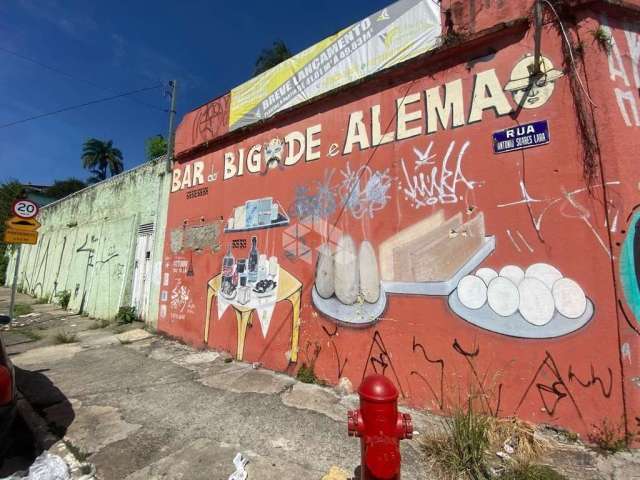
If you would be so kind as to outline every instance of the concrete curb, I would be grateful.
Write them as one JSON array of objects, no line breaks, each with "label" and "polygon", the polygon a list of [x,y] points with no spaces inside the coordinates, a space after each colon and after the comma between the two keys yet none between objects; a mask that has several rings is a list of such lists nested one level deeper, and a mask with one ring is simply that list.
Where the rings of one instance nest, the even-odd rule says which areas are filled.
[{"label": "concrete curb", "polygon": [[37,413],[26,399],[21,392],[18,392],[17,405],[18,414],[20,415],[31,432],[35,440],[38,449],[44,451],[45,450],[62,458],[68,466],[72,480],[96,480],[96,473],[95,467],[92,463],[82,462],[77,459],[67,446],[69,442],[68,438],[59,439],[51,433],[45,420]]}]

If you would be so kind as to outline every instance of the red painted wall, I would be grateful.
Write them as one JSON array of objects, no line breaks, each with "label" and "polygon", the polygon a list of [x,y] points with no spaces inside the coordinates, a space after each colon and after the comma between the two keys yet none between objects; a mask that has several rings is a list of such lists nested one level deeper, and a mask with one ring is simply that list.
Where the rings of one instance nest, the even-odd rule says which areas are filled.
[{"label": "red painted wall", "polygon": [[[598,175],[589,193],[583,177],[583,152],[577,131],[573,97],[557,31],[545,28],[542,53],[548,62],[548,83],[535,92],[530,108],[519,108],[511,92],[523,75],[515,66],[534,51],[533,32],[514,29],[454,51],[456,57],[438,54],[278,118],[175,165],[174,190],[170,197],[159,330],[193,344],[237,353],[240,323],[231,299],[219,317],[220,291],[215,279],[210,300],[206,284],[221,273],[228,248],[236,259],[249,257],[252,237],[256,237],[259,252],[278,258],[280,288],[285,288],[284,271],[301,283],[298,359],[292,341],[295,294],[276,303],[267,330],[255,310],[245,316],[253,320],[247,328],[242,359],[293,375],[302,364],[314,363],[316,375],[332,384],[347,376],[356,387],[366,373],[381,371],[397,384],[407,405],[437,410],[454,406],[470,392],[481,394],[483,407],[491,413],[564,426],[585,435],[602,427],[605,418],[623,431],[634,429],[638,411],[637,380],[638,322],[618,285],[618,250],[625,237],[625,220],[637,203],[638,172],[629,153],[638,151],[632,127],[624,126],[612,89],[616,83],[609,78],[607,54],[586,41],[584,82],[591,91],[603,161],[605,186]],[[457,290],[438,295],[387,293],[384,311],[370,319],[361,304],[345,309],[351,319],[371,320],[371,325],[357,326],[333,319],[325,301],[320,308],[312,295],[320,245],[349,234],[356,245],[370,241],[380,268],[383,242],[441,213],[446,220],[459,214],[465,223],[483,216],[482,244],[495,240],[495,247],[469,274],[481,268],[526,267],[540,263],[553,267],[577,283],[595,309],[574,319],[556,315],[547,325],[535,327],[521,317],[501,317],[487,305],[457,314],[448,303]],[[391,259],[394,279],[413,269],[413,287],[419,290],[426,282],[417,280],[423,267],[433,267],[436,276],[448,269],[465,270],[471,256],[458,236],[478,235],[473,228],[458,227],[430,237],[424,226],[412,247],[398,247],[398,258],[409,258],[404,263]],[[223,232],[236,207],[267,196],[279,205],[287,224],[245,232]],[[457,116],[427,135],[426,90],[449,83],[452,95],[459,79],[462,86],[462,124],[452,128]],[[548,121],[551,143],[510,153],[493,154],[492,132],[541,120]],[[296,131],[318,142],[293,165],[282,165],[290,152],[285,144],[280,165],[268,169],[264,156],[265,144]],[[372,123],[381,125],[382,132],[397,132],[391,142],[345,152],[350,120],[354,126],[358,113],[362,111],[364,130],[358,132],[372,143]],[[258,173],[248,172],[225,179],[225,154],[233,153],[237,170],[241,148],[245,156],[253,145],[260,145]],[[417,94],[417,101],[405,107],[419,118],[407,123],[407,129],[421,129],[421,134],[398,140],[397,100]],[[598,12],[586,15],[579,32],[590,30]],[[615,39],[626,45],[621,27],[613,22]],[[206,304],[212,305],[209,330],[205,339]],[[272,307],[268,296],[263,301],[263,321]],[[638,101],[627,54],[629,82]],[[493,296],[502,305],[508,304],[508,295]],[[371,119],[377,104],[380,122]],[[620,315],[619,299],[629,320]],[[469,122],[475,108],[479,121]],[[523,293],[520,311],[527,311]],[[427,239],[438,240],[433,249]]]},{"label": "red painted wall", "polygon": [[[622,387],[626,407],[624,414],[628,435],[636,435],[635,442],[639,442],[640,422],[640,303],[637,294],[637,277],[632,266],[633,258],[640,253],[640,245],[633,243],[638,215],[640,176],[635,159],[640,149],[640,72],[639,68],[640,42],[640,21],[637,15],[604,6],[600,9],[586,12],[581,16],[578,32],[581,40],[591,47],[585,50],[585,63],[588,67],[584,77],[588,84],[593,102],[590,106],[593,110],[602,160],[602,175],[606,182],[619,181],[617,185],[607,189],[607,220],[609,225],[614,274],[614,286],[617,303],[616,317],[619,340],[619,362],[623,374]],[[594,31],[602,30],[610,39],[610,47],[594,42]]]}]

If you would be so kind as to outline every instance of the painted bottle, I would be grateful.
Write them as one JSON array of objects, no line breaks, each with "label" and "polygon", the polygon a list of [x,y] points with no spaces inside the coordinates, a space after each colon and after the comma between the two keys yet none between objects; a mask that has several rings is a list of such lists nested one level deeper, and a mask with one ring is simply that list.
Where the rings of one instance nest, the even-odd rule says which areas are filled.
[{"label": "painted bottle", "polygon": [[257,247],[257,237],[253,236],[251,242],[252,240],[252,246],[249,254],[248,261],[248,283],[256,283],[258,275],[258,267],[259,255]]},{"label": "painted bottle", "polygon": [[243,287],[247,285],[248,276],[247,265],[247,259],[238,259],[236,270],[238,275],[239,281],[239,285]]},{"label": "painted bottle", "polygon": [[221,282],[224,287],[225,284],[234,285],[233,281],[235,268],[235,259],[231,251],[231,245],[228,248],[227,254],[224,256],[223,261],[222,277]]},{"label": "painted bottle", "polygon": [[259,257],[258,267],[258,271],[257,280],[260,281],[265,280],[267,277],[269,266],[268,260],[266,254],[261,254]]}]

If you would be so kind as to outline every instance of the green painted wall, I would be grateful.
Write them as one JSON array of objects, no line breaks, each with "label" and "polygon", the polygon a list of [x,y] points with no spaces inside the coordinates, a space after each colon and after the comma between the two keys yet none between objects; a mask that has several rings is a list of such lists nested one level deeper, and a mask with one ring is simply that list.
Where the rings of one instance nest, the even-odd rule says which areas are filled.
[{"label": "green painted wall", "polygon": [[[164,158],[160,158],[78,192],[41,209],[38,219],[42,225],[37,245],[23,245],[19,270],[19,285],[25,292],[37,297],[55,298],[56,293],[67,290],[71,293],[69,309],[75,312],[83,311],[96,318],[112,318],[121,306],[131,305],[136,245],[140,225],[155,224],[154,242],[150,251],[149,292],[147,322],[153,325],[157,323],[162,255],[170,175],[165,174]],[[13,278],[15,253],[9,263],[7,279]]]}]

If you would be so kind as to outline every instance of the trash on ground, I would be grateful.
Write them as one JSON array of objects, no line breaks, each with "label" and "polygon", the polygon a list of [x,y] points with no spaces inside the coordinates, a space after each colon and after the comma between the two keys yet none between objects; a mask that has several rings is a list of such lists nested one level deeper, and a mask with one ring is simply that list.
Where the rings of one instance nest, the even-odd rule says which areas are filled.
[{"label": "trash on ground", "polygon": [[245,468],[249,460],[244,457],[241,453],[237,453],[233,460],[234,465],[236,469],[236,471],[230,475],[228,480],[247,480],[248,474]]},{"label": "trash on ground", "polygon": [[351,477],[348,472],[336,466],[332,466],[328,473],[322,477],[322,480],[347,480]]},{"label": "trash on ground", "polygon": [[503,451],[510,455],[514,453],[515,452],[515,448],[509,441],[505,441],[503,445]]},{"label": "trash on ground", "polygon": [[509,454],[502,451],[498,451],[497,453],[496,451],[496,455],[500,458],[504,460],[508,460],[511,458]]}]

